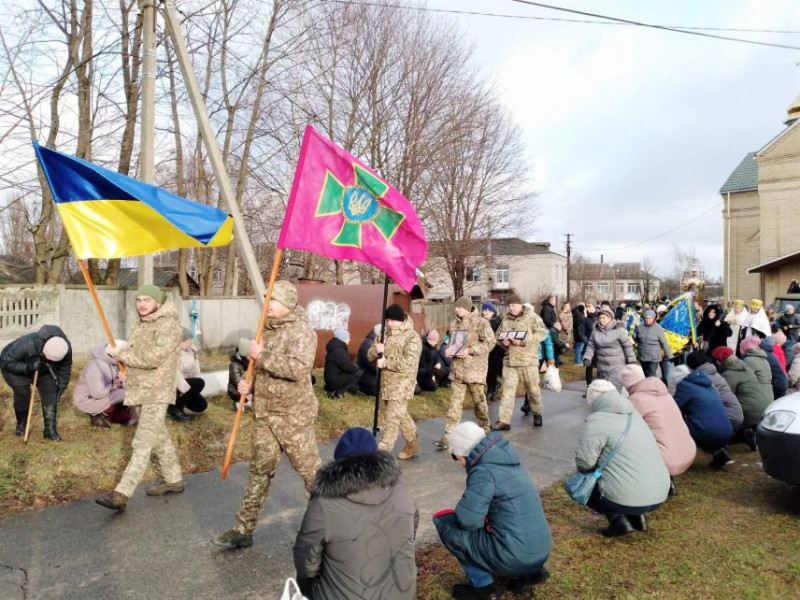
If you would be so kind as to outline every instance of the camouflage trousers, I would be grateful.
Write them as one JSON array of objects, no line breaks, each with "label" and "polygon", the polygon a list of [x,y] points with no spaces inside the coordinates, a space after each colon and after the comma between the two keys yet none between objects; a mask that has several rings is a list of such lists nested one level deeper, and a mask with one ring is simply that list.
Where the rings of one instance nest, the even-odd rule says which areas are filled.
[{"label": "camouflage trousers", "polygon": [[384,401],[385,411],[384,424],[381,438],[379,444],[379,450],[392,451],[400,431],[407,442],[416,439],[416,426],[408,411],[408,402],[413,397],[416,380],[416,376],[409,376],[408,380],[403,380],[399,382],[394,381],[390,384],[384,380],[381,381],[381,397]]},{"label": "camouflage trousers", "polygon": [[305,415],[301,420],[290,415],[268,415],[261,418],[254,419],[253,448],[247,485],[241,504],[235,518],[234,529],[242,534],[249,534],[255,529],[261,511],[267,497],[271,481],[282,452],[286,454],[291,464],[304,480],[306,491],[309,497],[315,474],[321,465],[315,434],[313,419],[310,423]]},{"label": "camouflage trousers", "polygon": [[167,429],[165,418],[168,405],[160,403],[141,406],[138,424],[132,443],[132,455],[119,483],[115,490],[130,498],[141,480],[150,462],[151,455],[155,453],[158,459],[162,477],[168,483],[176,483],[181,481],[182,477],[181,468]]},{"label": "camouflage trousers", "polygon": [[447,413],[444,434],[446,438],[458,424],[461,419],[465,394],[468,391],[474,404],[475,417],[479,425],[488,433],[490,425],[488,413],[488,408],[485,393],[485,385],[482,383],[464,383],[454,380],[451,383],[451,388],[450,405]]},{"label": "camouflage trousers", "polygon": [[533,365],[515,367],[504,364],[502,375],[502,396],[498,419],[502,422],[510,424],[512,415],[518,382],[522,380],[533,414],[541,414],[543,407],[541,400],[541,393],[539,381],[539,365],[537,360]]}]

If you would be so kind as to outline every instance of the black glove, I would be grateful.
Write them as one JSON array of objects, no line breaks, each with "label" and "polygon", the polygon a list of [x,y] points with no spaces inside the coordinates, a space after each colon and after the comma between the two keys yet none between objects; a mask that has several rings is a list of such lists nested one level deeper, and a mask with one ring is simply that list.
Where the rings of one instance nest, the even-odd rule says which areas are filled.
[{"label": "black glove", "polygon": [[592,364],[591,360],[585,359],[583,361],[583,365],[588,368],[592,366]]},{"label": "black glove", "polygon": [[37,357],[32,361],[27,364],[27,373],[31,375],[38,371],[42,368],[42,361]]}]

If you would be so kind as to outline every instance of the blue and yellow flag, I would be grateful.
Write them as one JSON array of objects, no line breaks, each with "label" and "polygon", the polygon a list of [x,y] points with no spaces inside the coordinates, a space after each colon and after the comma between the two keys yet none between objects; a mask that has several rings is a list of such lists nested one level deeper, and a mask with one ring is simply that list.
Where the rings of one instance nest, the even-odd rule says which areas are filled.
[{"label": "blue and yellow flag", "polygon": [[691,297],[692,296],[683,294],[671,302],[672,308],[660,322],[672,352],[677,353],[681,351],[689,342],[694,343],[696,339],[696,317]]},{"label": "blue and yellow flag", "polygon": [[49,186],[76,258],[115,258],[147,254],[179,248],[221,246],[229,244],[232,238],[232,218],[222,210],[185,199],[158,187],[106,169],[84,160],[43,147],[34,142],[33,146]]}]

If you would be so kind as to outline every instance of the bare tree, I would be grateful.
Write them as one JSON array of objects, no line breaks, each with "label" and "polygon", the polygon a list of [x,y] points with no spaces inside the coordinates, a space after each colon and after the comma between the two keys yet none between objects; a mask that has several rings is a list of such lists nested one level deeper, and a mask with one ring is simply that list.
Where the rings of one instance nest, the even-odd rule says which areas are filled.
[{"label": "bare tree", "polygon": [[653,262],[648,256],[644,256],[640,264],[639,279],[639,288],[640,302],[643,304],[650,304],[656,298],[658,298],[660,289],[656,288],[655,282],[659,279]]}]

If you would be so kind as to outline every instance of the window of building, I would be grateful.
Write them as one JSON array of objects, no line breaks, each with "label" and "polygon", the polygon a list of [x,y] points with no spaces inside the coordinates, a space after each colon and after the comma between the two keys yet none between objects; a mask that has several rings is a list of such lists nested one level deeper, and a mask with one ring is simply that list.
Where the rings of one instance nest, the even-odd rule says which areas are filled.
[{"label": "window of building", "polygon": [[599,294],[608,294],[610,289],[610,285],[606,282],[602,282],[597,284],[597,290]]},{"label": "window of building", "polygon": [[498,266],[496,270],[496,283],[509,283],[509,268],[506,264],[505,266]]},{"label": "window of building", "polygon": [[638,294],[640,289],[640,287],[638,283],[628,283],[627,285],[627,289],[628,293],[634,293]]},{"label": "window of building", "polygon": [[481,277],[481,272],[480,267],[476,266],[467,266],[466,268],[465,281],[470,282],[476,282],[480,281]]},{"label": "window of building", "polygon": [[618,283],[617,282],[616,287],[617,294],[621,294],[620,295],[624,293],[624,284],[622,283]]}]

